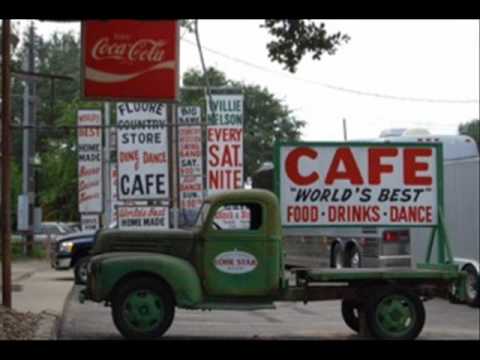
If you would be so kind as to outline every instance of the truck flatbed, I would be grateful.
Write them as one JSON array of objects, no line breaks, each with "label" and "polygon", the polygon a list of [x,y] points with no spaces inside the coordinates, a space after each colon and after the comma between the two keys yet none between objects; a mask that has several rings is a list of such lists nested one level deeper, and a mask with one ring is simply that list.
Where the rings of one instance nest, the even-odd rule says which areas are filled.
[{"label": "truck flatbed", "polygon": [[448,269],[391,268],[372,268],[350,269],[307,268],[299,268],[290,270],[294,273],[309,282],[347,282],[359,280],[435,280],[452,280],[459,276],[458,274]]}]

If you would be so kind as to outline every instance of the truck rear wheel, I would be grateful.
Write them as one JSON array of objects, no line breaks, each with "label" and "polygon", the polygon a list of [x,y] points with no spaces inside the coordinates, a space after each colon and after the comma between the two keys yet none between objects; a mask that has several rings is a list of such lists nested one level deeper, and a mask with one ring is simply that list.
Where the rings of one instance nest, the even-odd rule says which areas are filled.
[{"label": "truck rear wheel", "polygon": [[471,306],[479,306],[480,300],[479,291],[478,286],[479,288],[480,282],[479,275],[476,270],[472,265],[468,265],[463,269],[467,274],[466,287],[465,291],[467,304]]},{"label": "truck rear wheel", "polygon": [[159,280],[151,278],[133,278],[128,280],[117,289],[112,299],[112,314],[115,325],[121,334],[128,339],[154,339],[163,335],[168,329],[173,321],[175,309],[173,296],[169,288]]},{"label": "truck rear wheel", "polygon": [[367,303],[366,312],[367,323],[368,329],[372,336],[378,339],[393,340],[411,340],[416,338],[422,330],[425,323],[425,311],[422,300],[414,293],[403,289],[395,288],[387,288],[370,298]]},{"label": "truck rear wheel", "polygon": [[358,311],[359,307],[358,303],[352,300],[343,300],[341,306],[341,310],[343,319],[347,326],[354,331],[358,333],[360,328],[359,323],[359,315]]}]

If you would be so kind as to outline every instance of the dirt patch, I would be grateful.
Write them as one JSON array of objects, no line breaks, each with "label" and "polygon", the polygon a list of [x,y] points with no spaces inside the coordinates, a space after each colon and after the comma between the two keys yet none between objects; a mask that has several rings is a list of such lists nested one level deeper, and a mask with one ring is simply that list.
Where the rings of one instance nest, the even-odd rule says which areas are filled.
[{"label": "dirt patch", "polygon": [[43,315],[42,313],[36,314],[29,312],[24,313],[20,312],[0,306],[0,340],[30,340],[34,339],[36,329]]}]

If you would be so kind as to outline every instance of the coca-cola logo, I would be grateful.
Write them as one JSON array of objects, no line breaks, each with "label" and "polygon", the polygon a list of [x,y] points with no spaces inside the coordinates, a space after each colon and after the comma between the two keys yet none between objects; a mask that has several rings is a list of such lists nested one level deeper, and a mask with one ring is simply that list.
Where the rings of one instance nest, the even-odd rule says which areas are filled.
[{"label": "coca-cola logo", "polygon": [[96,60],[107,60],[111,59],[116,60],[120,60],[132,62],[146,62],[157,63],[163,61],[165,56],[165,50],[163,49],[167,42],[163,40],[145,39],[139,39],[131,43],[111,40],[109,37],[103,37],[96,42],[92,48],[91,53],[92,58]]}]

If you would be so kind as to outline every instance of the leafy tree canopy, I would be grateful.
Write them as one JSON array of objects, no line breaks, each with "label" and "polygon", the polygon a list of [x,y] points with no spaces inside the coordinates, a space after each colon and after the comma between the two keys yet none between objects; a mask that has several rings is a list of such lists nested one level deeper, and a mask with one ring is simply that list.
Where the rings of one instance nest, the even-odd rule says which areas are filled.
[{"label": "leafy tree canopy", "polygon": [[480,153],[480,121],[479,119],[475,119],[470,121],[463,124],[460,124],[458,130],[459,134],[466,135],[467,135],[473,138],[477,144]]},{"label": "leafy tree canopy", "polygon": [[[287,105],[270,92],[267,88],[228,79],[224,73],[211,67],[206,71],[211,86],[227,86],[240,90],[244,96],[244,168],[245,176],[251,176],[261,163],[268,161],[273,161],[274,141],[300,140],[301,130],[305,125],[304,121],[296,119]],[[201,106],[205,115],[206,109],[205,91],[186,91],[182,93],[181,104]],[[186,72],[183,77],[183,86],[204,86],[205,80],[202,72],[193,69]]]}]

